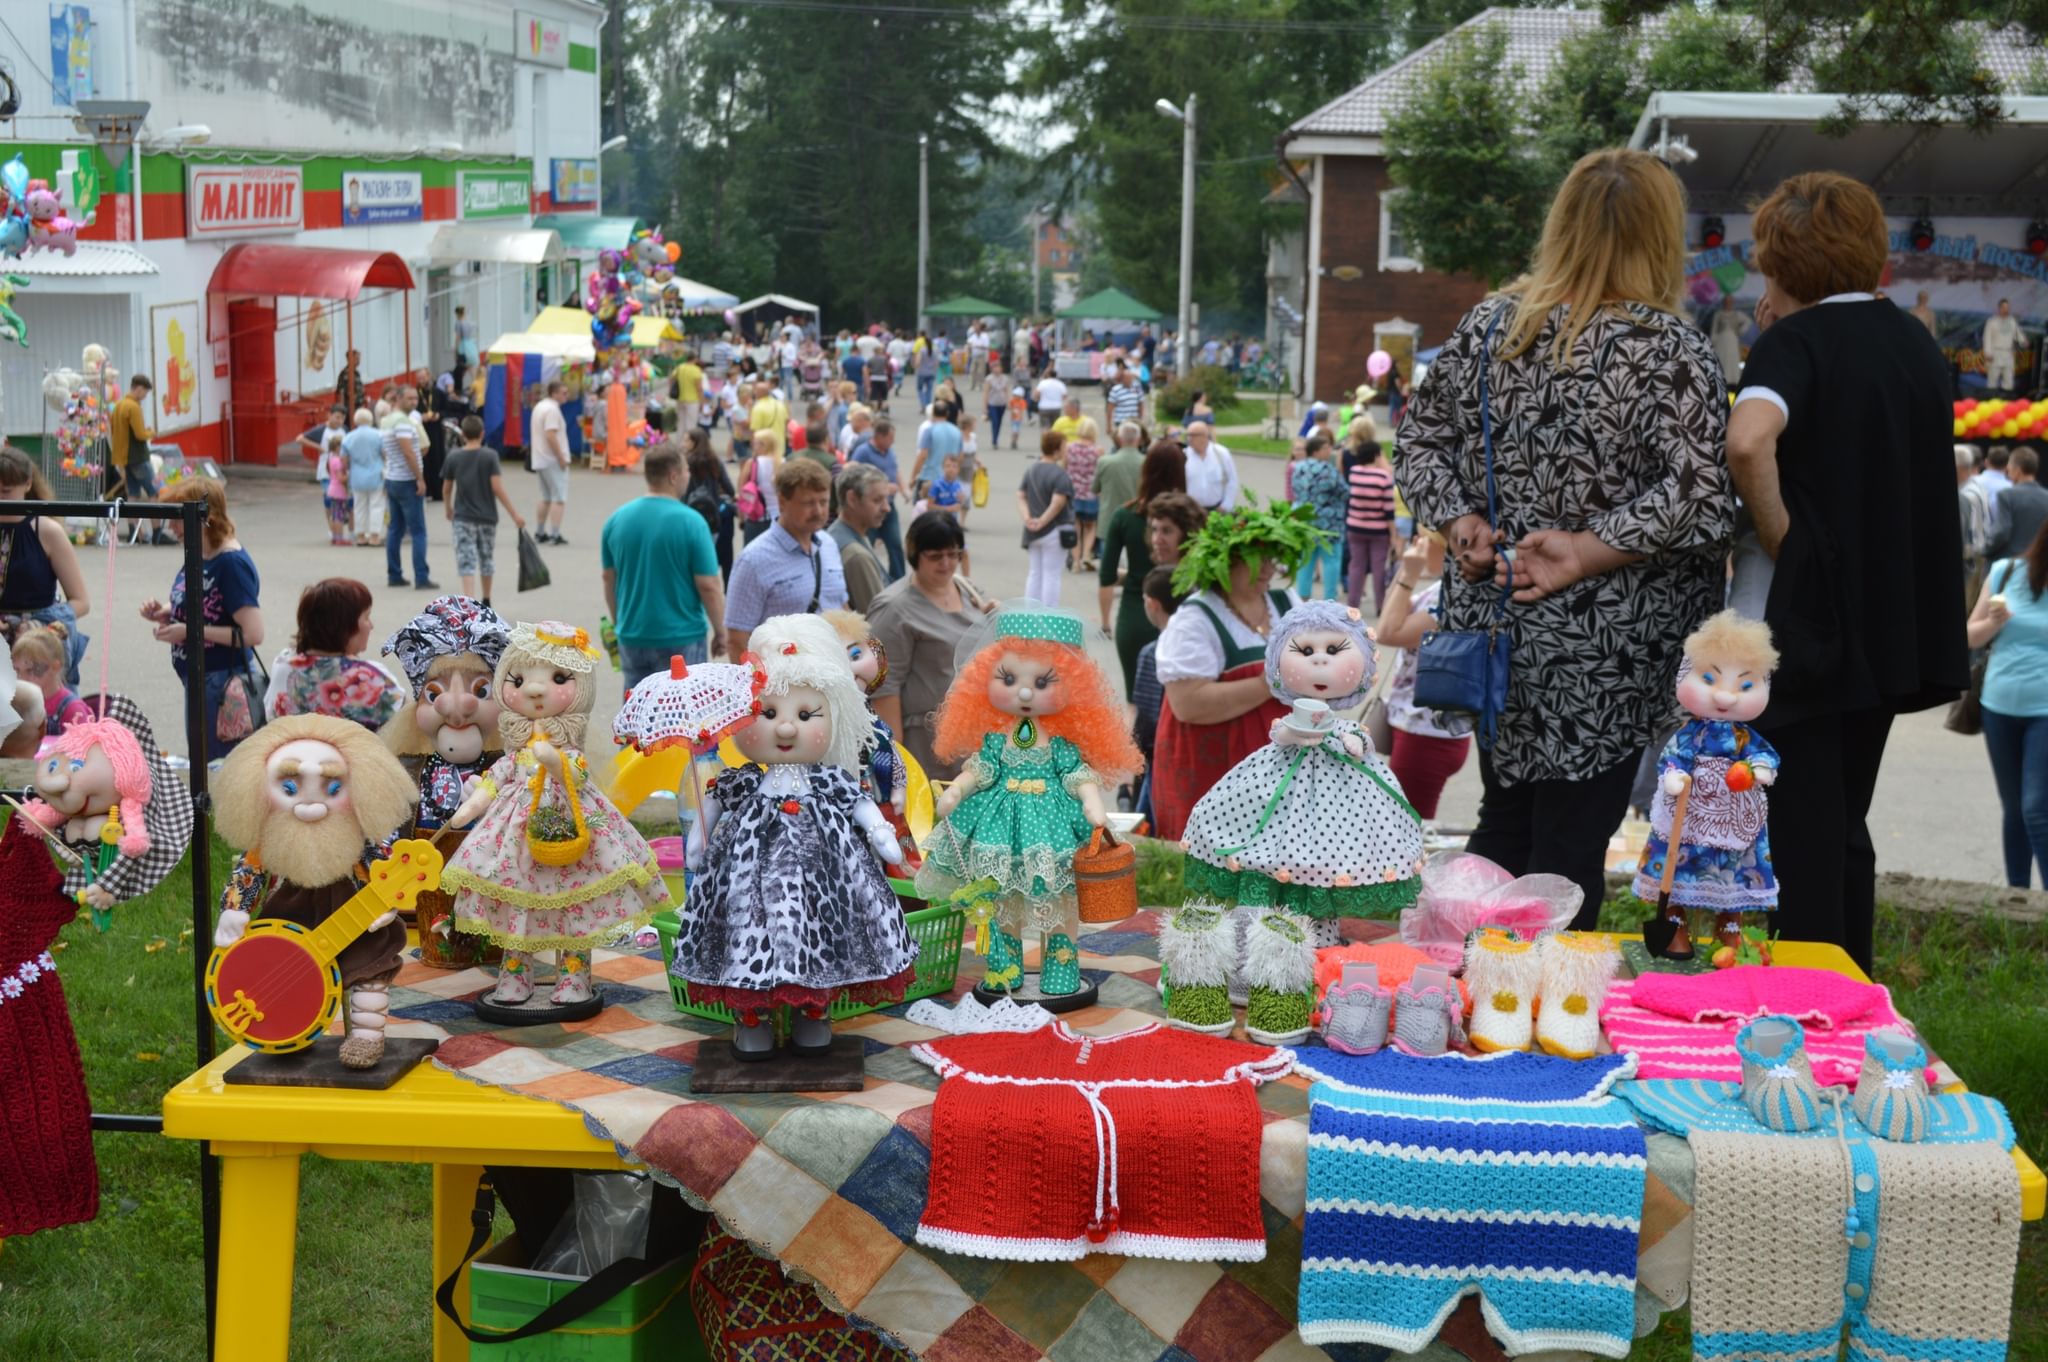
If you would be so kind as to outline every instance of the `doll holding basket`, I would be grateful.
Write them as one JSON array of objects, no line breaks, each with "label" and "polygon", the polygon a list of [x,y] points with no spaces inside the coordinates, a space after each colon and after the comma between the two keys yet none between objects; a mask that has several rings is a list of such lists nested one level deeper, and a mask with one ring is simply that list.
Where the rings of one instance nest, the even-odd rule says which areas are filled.
[{"label": "doll holding basket", "polygon": [[506,755],[474,782],[450,822],[472,829],[441,878],[453,895],[456,929],[488,937],[505,949],[498,983],[488,1003],[517,1006],[531,998],[530,960],[535,951],[560,951],[560,979],[548,1002],[556,1006],[587,1004],[593,999],[589,953],[592,946],[646,922],[668,901],[652,849],[599,790],[580,751],[594,701],[597,652],[583,630],[558,623],[516,624],[495,673]]}]

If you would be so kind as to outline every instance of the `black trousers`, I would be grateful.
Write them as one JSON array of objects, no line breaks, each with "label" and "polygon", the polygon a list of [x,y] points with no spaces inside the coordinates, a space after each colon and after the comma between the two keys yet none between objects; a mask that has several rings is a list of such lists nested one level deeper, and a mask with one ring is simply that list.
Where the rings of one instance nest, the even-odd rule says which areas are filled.
[{"label": "black trousers", "polygon": [[1500,783],[1488,754],[1480,752],[1483,792],[1476,828],[1466,848],[1495,862],[1513,875],[1544,873],[1562,875],[1582,887],[1586,897],[1571,926],[1579,931],[1595,929],[1605,893],[1605,855],[1610,838],[1625,816],[1640,752],[1585,780],[1548,779],[1510,785]]},{"label": "black trousers", "polygon": [[1770,927],[1788,940],[1832,942],[1841,946],[1867,974],[1872,970],[1875,875],[1875,852],[1866,821],[1893,715],[1882,709],[1819,716],[1780,727],[1759,725],[1780,756],[1782,770],[1769,792],[1769,830],[1772,858],[1780,889],[1780,903]]}]

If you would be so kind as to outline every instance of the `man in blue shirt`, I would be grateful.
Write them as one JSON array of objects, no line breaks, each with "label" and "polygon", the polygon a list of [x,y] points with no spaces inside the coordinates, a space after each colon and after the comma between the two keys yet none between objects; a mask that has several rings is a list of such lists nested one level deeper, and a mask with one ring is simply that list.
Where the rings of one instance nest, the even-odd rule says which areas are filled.
[{"label": "man in blue shirt", "polygon": [[866,362],[858,350],[849,350],[839,362],[843,378],[854,385],[856,401],[865,393],[865,382]]},{"label": "man in blue shirt", "polygon": [[890,582],[898,581],[907,569],[902,542],[902,531],[896,499],[903,489],[897,458],[893,451],[896,429],[892,421],[885,416],[876,419],[867,438],[859,442],[849,457],[849,461],[869,464],[882,472],[888,484],[889,509],[886,518],[869,537],[881,544],[887,555]]},{"label": "man in blue shirt", "polygon": [[622,679],[627,693],[644,677],[666,672],[674,655],[696,664],[726,652],[724,594],[714,545],[705,518],[680,499],[687,477],[680,447],[665,442],[643,456],[646,492],[613,512],[601,530],[601,561],[604,598],[619,640]]},{"label": "man in blue shirt", "polygon": [[843,568],[835,541],[821,532],[827,522],[831,479],[822,466],[807,459],[791,459],[783,463],[774,477],[780,512],[776,524],[747,545],[733,565],[725,614],[728,651],[734,657],[744,656],[752,632],[766,619],[789,614],[812,613],[844,608],[847,600]]},{"label": "man in blue shirt", "polygon": [[944,458],[960,456],[963,446],[962,434],[956,422],[956,414],[951,404],[942,402],[934,405],[932,422],[919,437],[918,457],[910,479],[913,495],[923,484],[938,479]]}]

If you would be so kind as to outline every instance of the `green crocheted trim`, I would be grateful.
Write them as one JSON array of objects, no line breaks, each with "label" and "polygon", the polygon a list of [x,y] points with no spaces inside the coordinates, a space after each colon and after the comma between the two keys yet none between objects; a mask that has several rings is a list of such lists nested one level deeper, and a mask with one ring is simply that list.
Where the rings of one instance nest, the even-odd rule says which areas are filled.
[{"label": "green crocheted trim", "polygon": [[568,908],[611,893],[629,884],[642,887],[661,886],[660,906],[666,906],[667,891],[658,867],[651,858],[646,862],[622,866],[598,880],[578,888],[542,894],[493,882],[464,867],[449,867],[442,872],[441,885],[443,891],[452,894],[466,891],[487,899],[531,911],[547,911]]},{"label": "green crocheted trim", "polygon": [[1184,890],[1187,897],[1230,903],[1245,907],[1277,907],[1319,918],[1347,916],[1390,916],[1415,902],[1420,890],[1419,875],[1398,881],[1339,887],[1282,883],[1256,871],[1233,871],[1189,856],[1184,863]]},{"label": "green crocheted trim", "polygon": [[1307,992],[1277,992],[1254,987],[1249,994],[1246,1013],[1247,1028],[1266,1033],[1282,1034],[1306,1028],[1310,1021],[1311,997]]},{"label": "green crocheted trim", "polygon": [[1231,1020],[1232,1014],[1226,987],[1222,985],[1192,985],[1184,987],[1177,986],[1172,989],[1167,1011],[1171,1018],[1197,1026],[1210,1026]]},{"label": "green crocheted trim", "polygon": [[[458,917],[454,919],[455,930],[487,938],[502,948],[529,952],[555,949],[587,953],[595,943],[590,938],[561,935],[518,936],[495,929],[482,917]],[[604,935],[608,940],[621,933],[635,930],[651,921],[658,913],[671,905],[665,902],[648,906],[632,917],[606,926]]]}]

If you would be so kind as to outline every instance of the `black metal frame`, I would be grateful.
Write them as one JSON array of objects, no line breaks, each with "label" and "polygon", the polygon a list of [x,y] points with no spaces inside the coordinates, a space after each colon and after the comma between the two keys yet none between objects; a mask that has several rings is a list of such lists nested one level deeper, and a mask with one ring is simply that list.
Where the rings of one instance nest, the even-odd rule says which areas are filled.
[{"label": "black metal frame", "polygon": [[[212,938],[210,891],[210,834],[205,707],[206,677],[204,637],[186,649],[185,714],[194,823],[188,856],[192,889],[195,1045],[198,1067],[204,1067],[215,1055],[214,1022],[205,1000],[206,945]],[[188,612],[204,600],[202,542],[206,506],[198,500],[178,503],[70,501],[0,501],[0,516],[41,516],[87,518],[108,523],[108,532],[115,535],[121,518],[182,522]],[[205,1141],[199,1148],[207,1356],[213,1354],[219,1235],[219,1168]],[[153,1114],[92,1114],[93,1130],[161,1135],[163,1123],[161,1111]]]}]

